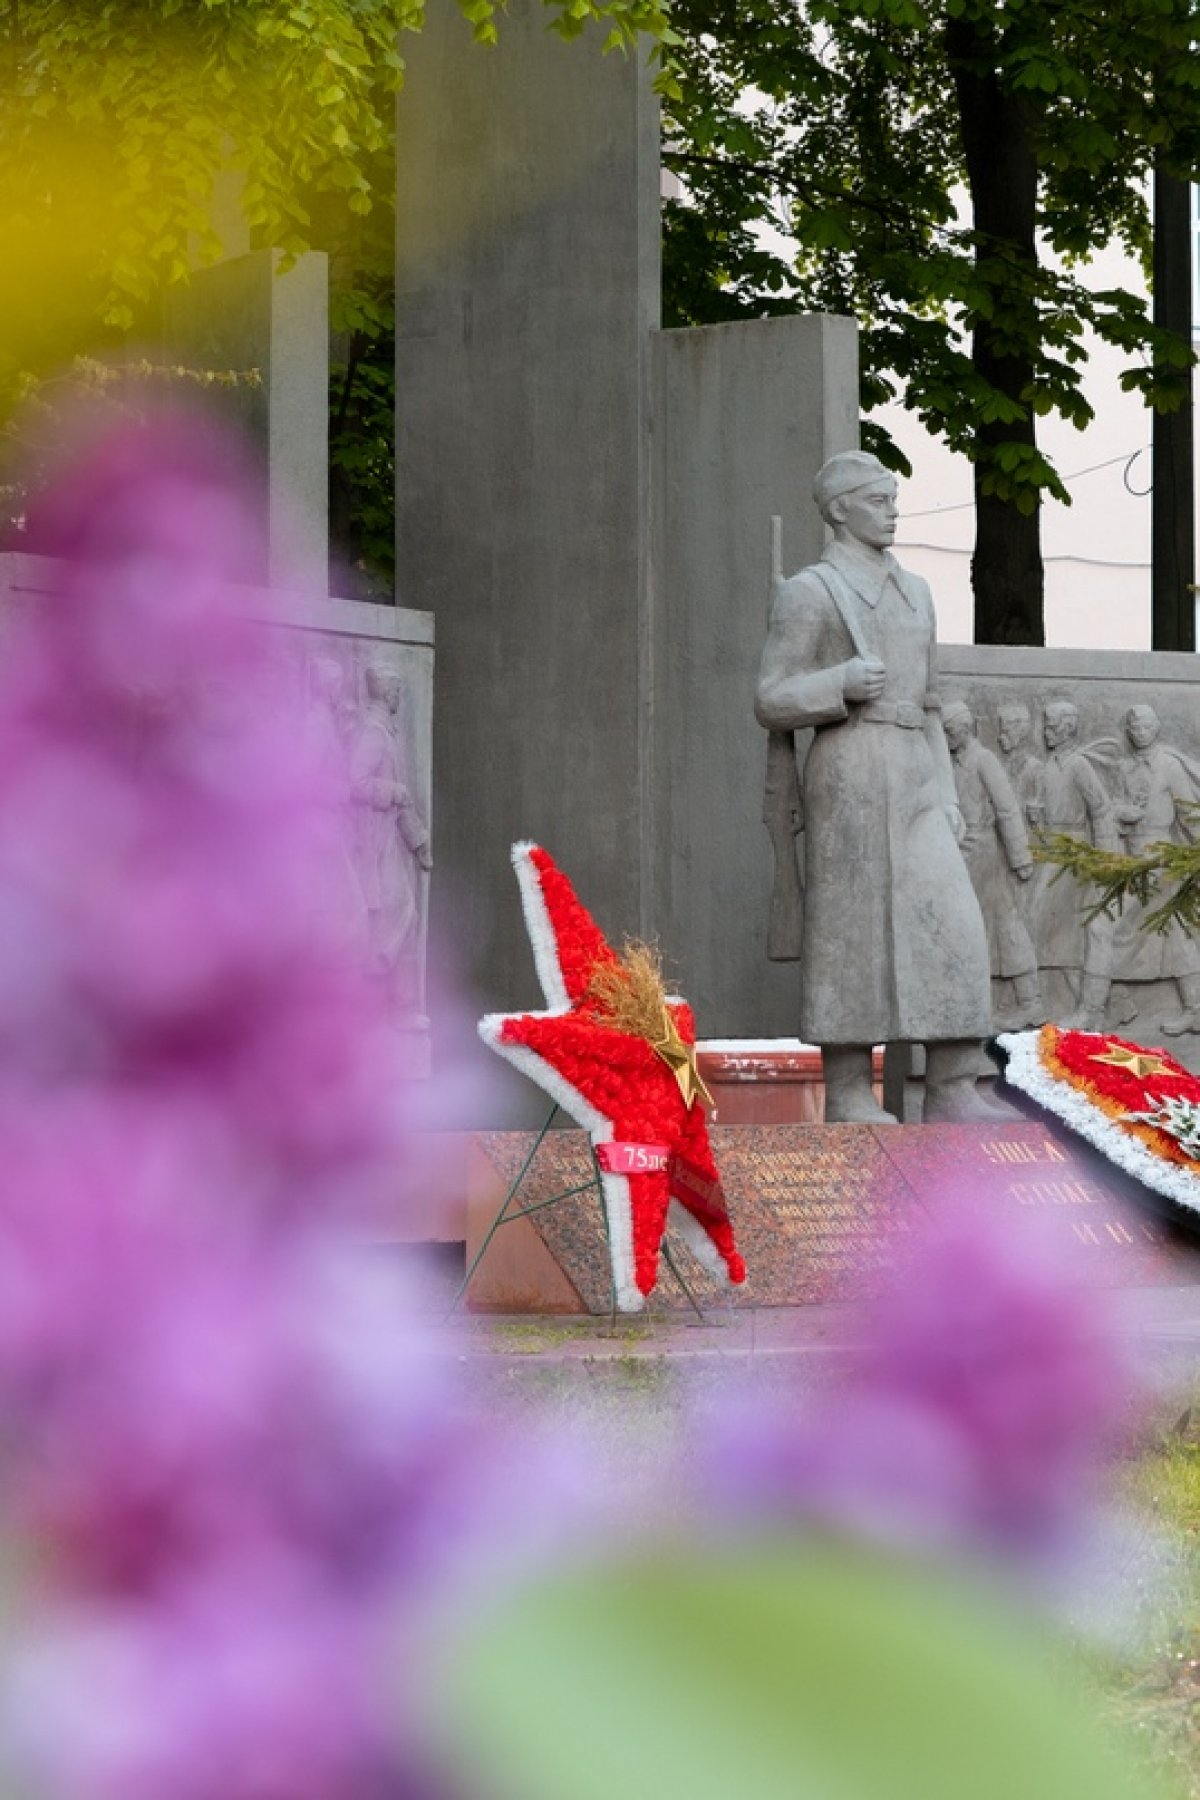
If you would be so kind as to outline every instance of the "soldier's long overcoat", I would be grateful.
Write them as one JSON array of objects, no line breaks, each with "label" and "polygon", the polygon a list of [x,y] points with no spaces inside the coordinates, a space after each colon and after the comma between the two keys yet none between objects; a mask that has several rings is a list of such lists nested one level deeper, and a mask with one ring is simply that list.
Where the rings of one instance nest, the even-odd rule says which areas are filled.
[{"label": "soldier's long overcoat", "polygon": [[[937,700],[934,611],[928,585],[886,556],[881,561],[834,542],[821,562],[778,588],[757,691],[760,723],[779,730],[817,728],[803,772],[805,907],[801,969],[800,1034],[821,1045],[981,1038],[992,1029],[986,929],[945,809],[956,800]],[[847,666],[859,653],[877,656],[887,668],[882,698],[858,705],[843,695]]]},{"label": "soldier's long overcoat", "polygon": [[952,766],[965,832],[960,846],[979,902],[987,935],[989,959],[992,975],[1009,978],[1035,973],[1038,961],[1025,915],[1026,894],[1015,870],[1032,867],[1032,857],[1020,802],[999,759],[972,736],[960,750],[952,753]]},{"label": "soldier's long overcoat", "polygon": [[[1139,808],[1139,817],[1127,824],[1123,847],[1130,855],[1142,855],[1154,841],[1190,842],[1194,832],[1180,806],[1200,802],[1200,765],[1172,747],[1157,743],[1128,757],[1120,770],[1121,798]],[[1159,893],[1149,905],[1127,901],[1114,928],[1114,976],[1125,981],[1146,981],[1163,978],[1195,977],[1200,971],[1200,946],[1195,937],[1176,926],[1163,934],[1145,929],[1145,918],[1164,897]]]},{"label": "soldier's long overcoat", "polygon": [[[1058,968],[1111,978],[1114,922],[1103,914],[1085,925],[1084,919],[1090,892],[1068,877],[1056,880],[1053,865],[1040,866],[1033,900],[1039,965],[1044,969]],[[1050,752],[1043,769],[1043,793],[1047,830],[1066,833],[1113,853],[1120,848],[1113,802],[1088,753],[1073,740]]]}]

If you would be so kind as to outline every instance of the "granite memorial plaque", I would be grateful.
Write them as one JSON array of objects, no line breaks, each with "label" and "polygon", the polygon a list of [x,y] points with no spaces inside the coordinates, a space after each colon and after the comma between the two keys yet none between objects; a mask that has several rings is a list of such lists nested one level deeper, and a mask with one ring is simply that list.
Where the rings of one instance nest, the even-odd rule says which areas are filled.
[{"label": "granite memorial plaque", "polygon": [[[728,1293],[717,1288],[670,1233],[667,1245],[701,1305],[800,1306],[846,1301],[872,1292],[913,1227],[941,1205],[963,1206],[985,1217],[1038,1218],[1081,1282],[1104,1288],[1187,1285],[1200,1282],[1200,1250],[1174,1222],[1164,1204],[1059,1126],[1037,1120],[907,1127],[827,1126],[713,1126],[710,1135],[748,1274],[746,1286]],[[609,1306],[608,1260],[599,1197],[593,1188],[546,1206],[555,1194],[587,1184],[592,1165],[584,1132],[564,1129],[547,1135],[521,1187],[518,1203],[542,1209],[501,1228],[470,1287],[469,1303],[474,1309],[605,1313]],[[468,1200],[468,1257],[472,1257],[534,1141],[533,1133],[511,1132],[480,1136]],[[686,1308],[688,1301],[664,1265],[648,1310]]]},{"label": "granite memorial plaque", "polygon": [[1185,1284],[1200,1279],[1200,1254],[1190,1249],[1165,1211],[1165,1204],[1061,1127],[1036,1120],[992,1130],[949,1124],[932,1133],[924,1126],[900,1127],[885,1135],[888,1160],[926,1206],[961,1205],[982,1216],[1035,1217],[1053,1249],[1061,1253],[1090,1285],[1120,1287]]}]

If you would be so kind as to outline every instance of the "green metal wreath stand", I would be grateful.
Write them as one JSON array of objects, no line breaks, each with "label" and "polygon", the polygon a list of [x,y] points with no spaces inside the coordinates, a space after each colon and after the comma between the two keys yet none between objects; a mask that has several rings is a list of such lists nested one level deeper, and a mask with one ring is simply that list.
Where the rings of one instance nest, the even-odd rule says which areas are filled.
[{"label": "green metal wreath stand", "polygon": [[[542,1144],[560,1110],[559,1104],[554,1102],[519,1170],[489,1226],[448,1308],[447,1318],[454,1314],[463,1300],[474,1276],[498,1231],[503,1225],[550,1208],[575,1195],[593,1190],[597,1195],[606,1241],[611,1243],[609,1222],[599,1164],[589,1137],[589,1150],[593,1172],[589,1179],[532,1204],[513,1205]],[[661,1248],[661,1256],[676,1283],[701,1321],[707,1323],[706,1316],[664,1238]],[[610,1272],[610,1327],[615,1327],[617,1313],[615,1281]]]}]

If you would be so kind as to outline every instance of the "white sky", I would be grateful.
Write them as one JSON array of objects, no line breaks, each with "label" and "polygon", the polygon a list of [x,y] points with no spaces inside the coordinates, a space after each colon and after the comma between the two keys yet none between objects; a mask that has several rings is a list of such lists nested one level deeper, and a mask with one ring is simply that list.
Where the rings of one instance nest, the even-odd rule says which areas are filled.
[{"label": "white sky", "polygon": [[[1150,628],[1150,413],[1137,395],[1122,392],[1118,379],[1130,358],[1093,338],[1086,340],[1089,352],[1085,390],[1097,416],[1083,433],[1057,416],[1038,420],[1039,442],[1062,475],[1074,501],[1069,508],[1050,498],[1042,508],[1042,543],[1046,562],[1047,642],[1059,646],[1148,648]],[[901,486],[902,519],[896,547],[903,560],[930,580],[938,607],[940,636],[946,641],[970,641],[971,606],[969,562],[974,526],[970,467],[924,430],[915,416],[894,404],[872,415],[887,426],[914,466],[913,478]],[[1142,287],[1139,266],[1116,247],[1096,260],[1087,277],[1097,286]]]}]

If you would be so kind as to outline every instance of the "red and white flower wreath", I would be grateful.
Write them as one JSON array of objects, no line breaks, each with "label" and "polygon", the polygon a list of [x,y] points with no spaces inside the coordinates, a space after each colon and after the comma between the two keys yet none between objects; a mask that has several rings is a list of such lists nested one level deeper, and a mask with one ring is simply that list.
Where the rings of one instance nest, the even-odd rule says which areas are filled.
[{"label": "red and white flower wreath", "polygon": [[1004,1078],[1047,1109],[1141,1183],[1192,1211],[1200,1212],[1200,1079],[1160,1049],[1147,1049],[1111,1034],[1074,1031],[1047,1025],[1036,1031],[1002,1034],[996,1041],[1007,1060]]},{"label": "red and white flower wreath", "polygon": [[596,997],[597,971],[620,971],[621,961],[548,853],[535,844],[521,842],[511,852],[547,1011],[487,1015],[478,1026],[484,1041],[540,1086],[590,1134],[600,1170],[617,1304],[622,1311],[639,1311],[656,1284],[660,1247],[668,1224],[676,1228],[705,1270],[722,1282],[741,1283],[746,1279],[709,1141],[694,1053],[695,1031],[691,1009],[680,998],[661,996],[657,1037],[615,1027]]}]

